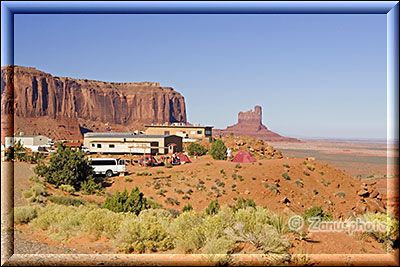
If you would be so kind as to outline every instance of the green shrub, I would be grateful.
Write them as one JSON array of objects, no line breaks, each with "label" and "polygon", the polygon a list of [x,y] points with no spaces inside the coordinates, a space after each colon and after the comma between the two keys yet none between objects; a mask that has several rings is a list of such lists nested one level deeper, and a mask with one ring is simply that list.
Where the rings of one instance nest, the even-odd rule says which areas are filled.
[{"label": "green shrub", "polygon": [[306,166],[310,171],[314,171],[315,167],[314,165],[310,164],[306,164]]},{"label": "green shrub", "polygon": [[83,205],[86,203],[80,199],[72,197],[65,196],[59,195],[53,195],[48,197],[48,200],[52,202],[52,203],[65,205],[70,206],[78,206]]},{"label": "green shrub", "polygon": [[322,182],[324,186],[329,186],[331,183],[330,182],[325,180],[326,179],[322,179],[321,182]]},{"label": "green shrub", "polygon": [[169,197],[165,200],[166,205],[167,204],[174,205],[180,205],[180,202],[176,199]]},{"label": "green shrub", "polygon": [[23,191],[22,194],[24,198],[28,198],[32,197],[33,194],[31,190],[25,190],[27,191]]},{"label": "green shrub", "polygon": [[93,170],[88,161],[85,157],[85,153],[82,151],[76,151],[66,147],[61,144],[57,144],[57,150],[52,156],[50,160],[50,165],[47,167],[43,165],[39,164],[35,169],[35,173],[43,177],[46,182],[59,186],[63,184],[73,186],[76,190],[80,189],[82,182],[84,182],[92,179],[93,174]]},{"label": "green shrub", "polygon": [[324,175],[324,172],[322,171],[319,173],[322,175]]},{"label": "green shrub", "polygon": [[192,211],[193,209],[193,207],[189,204],[187,204],[183,207],[182,212]]},{"label": "green shrub", "polygon": [[236,174],[232,174],[232,177],[235,181],[237,177],[237,175]]},{"label": "green shrub", "polygon": [[310,173],[305,170],[303,172],[304,175],[309,176],[310,176]]},{"label": "green shrub", "polygon": [[248,207],[256,208],[256,205],[253,199],[249,199],[239,198],[236,205],[232,207],[232,210],[235,212],[240,209],[244,209]]},{"label": "green shrub", "polygon": [[253,177],[250,179],[255,180],[256,180],[256,177]]},{"label": "green shrub", "polygon": [[126,217],[131,216],[135,216],[134,214],[130,214],[116,213],[106,209],[97,208],[89,207],[85,207],[86,213],[82,220],[82,224],[81,228],[82,232],[84,232],[93,235],[98,239],[103,235],[110,239],[114,239],[119,232],[121,223]]},{"label": "green shrub", "polygon": [[269,185],[269,187],[270,191],[276,194],[276,195],[281,193],[279,192],[281,191],[279,191],[277,186],[275,185]]},{"label": "green shrub", "polygon": [[180,214],[177,218],[173,220],[168,229],[168,233],[169,232],[173,238],[175,247],[185,252],[185,253],[196,252],[204,245],[205,241],[205,237],[201,229],[201,226],[204,218],[203,214],[192,211],[187,211]]},{"label": "green shrub", "polygon": [[211,215],[211,214],[215,214],[220,210],[220,206],[217,199],[212,201],[211,201],[207,208],[206,209],[206,214]]},{"label": "green shrub", "polygon": [[343,198],[347,195],[342,191],[340,191],[336,193],[337,196]]},{"label": "green shrub", "polygon": [[225,170],[223,169],[221,169],[220,172],[221,174],[225,174]]},{"label": "green shrub", "polygon": [[238,162],[235,166],[235,168],[241,168],[242,167]]},{"label": "green shrub", "polygon": [[39,208],[36,206],[23,206],[19,207],[15,207],[14,210],[14,223],[19,224],[26,224],[38,216],[38,214]]},{"label": "green shrub", "polygon": [[172,164],[168,163],[166,163],[165,166],[165,168],[172,168]]},{"label": "green shrub", "polygon": [[286,180],[290,180],[290,177],[287,172],[283,172],[282,175],[282,177]]},{"label": "green shrub", "polygon": [[286,164],[284,164],[281,166],[288,168],[290,168],[290,165]]},{"label": "green shrub", "polygon": [[125,180],[127,182],[131,182],[134,180],[130,177],[126,177]]},{"label": "green shrub", "polygon": [[306,210],[305,209],[303,216],[307,224],[309,218],[317,217],[321,219],[321,221],[330,221],[333,219],[333,215],[330,212],[326,213],[323,210],[320,206],[314,206],[310,208]]},{"label": "green shrub", "polygon": [[132,252],[136,251],[140,253],[164,251],[174,248],[173,239],[167,231],[167,228],[172,218],[168,212],[164,210],[148,210],[142,212],[138,217],[130,216],[124,219],[121,223],[120,230],[116,237],[116,244],[123,252]]},{"label": "green shrub", "polygon": [[70,194],[74,194],[76,192],[74,187],[70,185],[60,185],[59,187],[61,190]]},{"label": "green shrub", "polygon": [[136,172],[136,176],[150,176],[153,174],[146,171],[141,171],[143,172]]},{"label": "green shrub", "polygon": [[210,154],[212,155],[213,159],[218,160],[226,160],[227,156],[226,155],[226,151],[227,149],[222,140],[216,140],[212,145],[210,150],[209,153]]},{"label": "green shrub", "polygon": [[140,192],[138,187],[134,187],[129,195],[128,191],[126,189],[121,193],[117,190],[113,196],[107,198],[103,204],[103,208],[105,208],[115,212],[132,212],[138,215],[142,211],[151,208],[149,200],[144,197],[143,193]]},{"label": "green shrub", "polygon": [[188,147],[188,152],[190,156],[193,156],[194,154],[194,152],[196,152],[198,156],[206,155],[205,154],[209,151],[206,148],[201,145],[197,143],[191,143]]},{"label": "green shrub", "polygon": [[394,215],[389,213],[388,214],[382,213],[377,213],[367,212],[367,213],[359,217],[362,221],[376,224],[380,224],[386,227],[385,231],[373,231],[368,233],[377,240],[382,243],[384,249],[391,249],[395,248],[399,241],[399,221],[395,219]]},{"label": "green shrub", "polygon": [[90,195],[102,192],[104,188],[103,188],[101,183],[97,183],[92,179],[90,180],[88,180],[81,183],[80,189],[82,190],[84,194]]},{"label": "green shrub", "polygon": [[295,182],[297,186],[301,187],[302,189],[304,185],[302,180],[296,180]]},{"label": "green shrub", "polygon": [[32,176],[28,179],[33,182],[38,183],[40,182],[39,178],[36,176]]}]

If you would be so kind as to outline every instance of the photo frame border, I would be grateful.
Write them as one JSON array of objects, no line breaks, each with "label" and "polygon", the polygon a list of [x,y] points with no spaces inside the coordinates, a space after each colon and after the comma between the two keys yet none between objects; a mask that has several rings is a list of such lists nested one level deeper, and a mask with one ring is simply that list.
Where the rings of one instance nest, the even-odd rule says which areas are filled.
[{"label": "photo frame border", "polygon": [[[163,2],[159,1],[143,2],[133,1],[111,2],[103,1],[95,2],[81,1],[39,2],[28,1],[20,2],[2,1],[1,6],[1,66],[14,65],[14,15],[19,14],[386,14],[387,20],[387,141],[398,145],[399,93],[399,1],[351,2],[341,2],[337,1],[327,2],[299,1],[255,2],[239,2],[229,1],[215,2],[211,1],[197,2]],[[1,179],[1,264],[5,266],[13,265],[50,266],[95,265],[121,265],[125,266],[150,265],[164,265],[171,266],[198,265],[208,262],[210,266],[215,264],[202,254],[14,254],[13,232],[14,180],[14,171],[13,166],[6,168],[2,161]],[[398,255],[388,254],[307,254],[320,265],[340,265],[349,260],[354,264],[361,265],[399,265]],[[254,265],[268,263],[266,255],[252,254],[233,254],[232,259],[232,265]],[[395,172],[399,165],[397,152],[394,156],[387,156],[387,173]],[[398,191],[395,183],[388,184],[389,187]],[[10,124],[13,130],[13,115],[10,120],[5,122]]]}]

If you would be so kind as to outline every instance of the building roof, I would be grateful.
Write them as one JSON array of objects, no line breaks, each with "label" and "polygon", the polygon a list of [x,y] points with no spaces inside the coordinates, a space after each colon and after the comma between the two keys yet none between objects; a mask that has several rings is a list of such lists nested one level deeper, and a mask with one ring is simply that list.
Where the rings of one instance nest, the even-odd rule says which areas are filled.
[{"label": "building roof", "polygon": [[98,133],[86,133],[85,132],[84,137],[99,137],[118,138],[164,138],[172,136],[177,136],[175,135],[139,135],[132,133],[113,133],[105,132],[102,132]]},{"label": "building roof", "polygon": [[157,127],[174,128],[212,128],[215,126],[203,126],[197,125],[199,126],[191,125],[143,125],[146,127]]},{"label": "building roof", "polygon": [[47,138],[49,138],[43,135],[15,135],[13,136],[7,136],[5,137],[12,138],[32,138],[41,136]]}]

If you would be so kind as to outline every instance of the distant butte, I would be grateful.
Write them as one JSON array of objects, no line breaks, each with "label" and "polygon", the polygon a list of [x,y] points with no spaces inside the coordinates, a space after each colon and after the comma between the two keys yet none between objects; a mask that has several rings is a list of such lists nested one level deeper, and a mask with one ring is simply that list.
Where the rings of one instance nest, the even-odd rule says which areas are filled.
[{"label": "distant butte", "polygon": [[266,126],[262,124],[262,106],[255,106],[254,111],[250,110],[245,112],[238,112],[238,123],[228,127],[225,129],[217,129],[213,130],[213,135],[227,135],[232,133],[236,136],[248,136],[258,138],[266,141],[273,142],[302,142],[295,138],[285,137],[278,134],[274,132],[269,130]]}]

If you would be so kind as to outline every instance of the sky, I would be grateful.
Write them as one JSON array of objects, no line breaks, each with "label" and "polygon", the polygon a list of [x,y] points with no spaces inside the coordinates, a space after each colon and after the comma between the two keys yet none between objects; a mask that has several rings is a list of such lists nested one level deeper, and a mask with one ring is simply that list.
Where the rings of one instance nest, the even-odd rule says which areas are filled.
[{"label": "sky", "polygon": [[386,138],[387,118],[386,15],[347,15],[317,15],[279,15],[263,14],[241,15],[229,14],[200,15],[144,14],[118,15],[16,14],[14,18],[14,64],[36,68],[54,75],[114,82],[134,82],[151,81],[172,87],[184,96],[188,121],[221,129],[237,123],[237,112],[253,109],[256,104],[263,107],[263,122],[269,129],[285,136],[304,138]]}]

